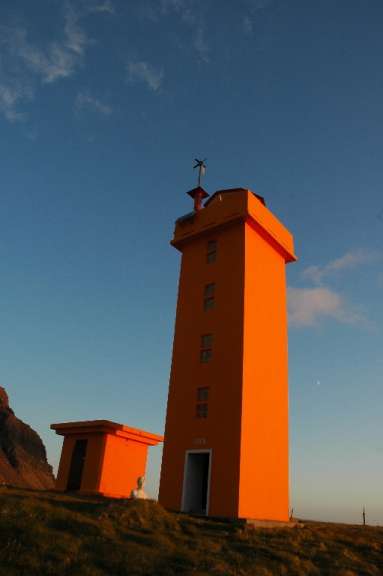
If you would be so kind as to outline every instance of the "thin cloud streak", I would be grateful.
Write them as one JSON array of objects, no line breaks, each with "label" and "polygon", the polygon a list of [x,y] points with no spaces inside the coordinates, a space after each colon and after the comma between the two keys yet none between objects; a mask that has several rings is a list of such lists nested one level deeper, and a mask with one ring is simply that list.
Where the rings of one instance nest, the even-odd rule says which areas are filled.
[{"label": "thin cloud streak", "polygon": [[65,24],[64,29],[65,39],[64,43],[66,47],[75,53],[79,55],[83,54],[86,46],[89,42],[88,38],[84,31],[79,25],[79,16],[72,6],[67,5],[65,13]]},{"label": "thin cloud streak", "polygon": [[131,60],[127,65],[126,69],[127,71],[127,79],[129,83],[133,83],[140,82],[144,83],[149,89],[155,92],[158,92],[161,86],[163,80],[164,74],[162,70],[156,70],[152,65],[147,62],[143,61],[135,61]]},{"label": "thin cloud streak", "polygon": [[112,108],[108,105],[103,103],[98,99],[94,97],[87,92],[78,92],[75,102],[75,108],[78,112],[84,109],[91,109],[104,115],[109,116],[112,112]]},{"label": "thin cloud streak", "polygon": [[327,264],[322,266],[318,265],[313,265],[306,268],[302,274],[303,278],[319,285],[324,279],[338,272],[358,267],[360,265],[374,261],[380,258],[380,254],[377,252],[368,252],[359,248],[358,250],[350,251],[338,258],[331,261]]},{"label": "thin cloud streak", "polygon": [[22,86],[17,80],[13,85],[0,83],[0,111],[8,121],[12,123],[21,121],[25,119],[25,114],[17,110],[19,103],[33,99],[33,92],[31,88],[27,86]]},{"label": "thin cloud streak", "polygon": [[110,0],[106,0],[103,2],[97,3],[93,3],[89,5],[88,10],[89,12],[100,13],[104,13],[115,14],[115,10],[114,6]]}]

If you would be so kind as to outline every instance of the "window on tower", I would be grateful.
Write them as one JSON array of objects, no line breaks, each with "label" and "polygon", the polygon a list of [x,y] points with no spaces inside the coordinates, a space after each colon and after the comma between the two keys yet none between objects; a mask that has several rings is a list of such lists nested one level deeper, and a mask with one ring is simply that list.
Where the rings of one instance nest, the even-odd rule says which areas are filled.
[{"label": "window on tower", "polygon": [[198,387],[197,390],[196,401],[197,399],[196,408],[196,418],[207,418],[208,414],[208,407],[209,391],[209,387]]},{"label": "window on tower", "polygon": [[208,414],[208,404],[206,403],[198,403],[196,406],[196,417],[199,418],[207,418]]},{"label": "window on tower", "polygon": [[200,402],[205,402],[208,400],[209,396],[209,387],[199,387],[197,390],[197,401]]},{"label": "window on tower", "polygon": [[211,334],[201,335],[200,356],[200,361],[205,363],[209,362],[212,356],[213,335]]},{"label": "window on tower", "polygon": [[207,263],[211,263],[216,261],[217,251],[217,241],[213,240],[209,240],[207,244]]},{"label": "window on tower", "polygon": [[210,283],[206,285],[205,284],[204,293],[204,310],[208,310],[209,309],[214,308],[215,302],[215,283]]}]

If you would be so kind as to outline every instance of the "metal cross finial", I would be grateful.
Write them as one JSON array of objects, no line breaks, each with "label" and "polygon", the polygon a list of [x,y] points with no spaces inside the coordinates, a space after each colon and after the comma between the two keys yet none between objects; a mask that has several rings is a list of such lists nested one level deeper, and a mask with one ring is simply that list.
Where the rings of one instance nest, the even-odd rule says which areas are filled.
[{"label": "metal cross finial", "polygon": [[196,159],[195,160],[195,164],[193,167],[193,169],[197,168],[199,169],[198,176],[198,186],[202,185],[201,184],[201,177],[205,174],[206,168],[206,163],[205,165],[206,158],[202,160]]}]

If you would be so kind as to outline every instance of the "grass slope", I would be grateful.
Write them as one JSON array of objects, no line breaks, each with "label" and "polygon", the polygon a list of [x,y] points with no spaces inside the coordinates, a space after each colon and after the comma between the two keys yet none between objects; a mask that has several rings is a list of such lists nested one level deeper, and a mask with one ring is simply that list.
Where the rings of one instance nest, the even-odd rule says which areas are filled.
[{"label": "grass slope", "polygon": [[383,528],[308,522],[304,527],[265,530],[242,526],[238,523],[220,522],[167,512],[157,503],[150,501],[122,501],[61,495],[50,492],[28,491],[0,487],[0,575],[13,576],[55,575],[86,576],[153,575],[157,576],[178,574],[198,576],[207,575],[227,576],[316,575],[362,576],[383,574]]}]

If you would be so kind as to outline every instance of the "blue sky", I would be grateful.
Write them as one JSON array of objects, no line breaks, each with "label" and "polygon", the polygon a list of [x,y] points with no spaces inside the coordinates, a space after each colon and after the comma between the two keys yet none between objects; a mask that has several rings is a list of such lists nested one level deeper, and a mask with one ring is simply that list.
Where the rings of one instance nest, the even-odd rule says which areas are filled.
[{"label": "blue sky", "polygon": [[[0,310],[0,381],[7,389],[16,413],[41,433],[52,464],[57,465],[61,442],[48,428],[51,422],[81,419],[108,418],[159,433],[163,432],[180,255],[168,245],[176,218],[190,209],[190,198],[184,194],[194,185],[193,158],[207,157],[208,168],[204,183],[208,192],[240,185],[263,194],[270,208],[294,234],[299,262],[288,267],[289,300],[291,499],[297,516],[359,522],[364,504],[370,523],[383,522],[383,366],[382,343],[383,311],[383,164],[382,160],[383,76],[381,65],[383,4],[379,1],[227,0],[89,0],[66,2],[55,0],[2,0],[0,10],[0,145],[2,176],[0,199],[0,251],[1,273]],[[162,451],[152,450],[148,473],[148,491],[155,495]]]}]

